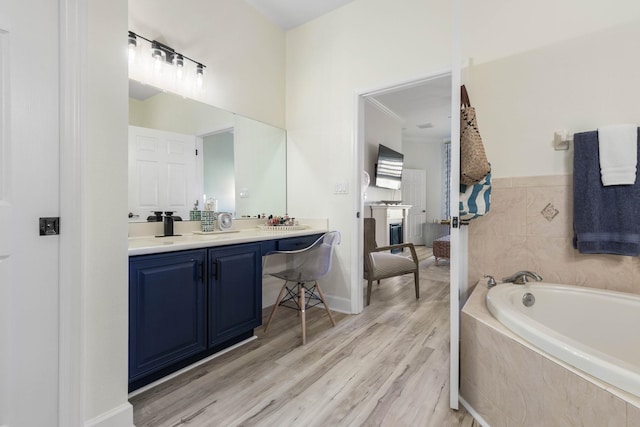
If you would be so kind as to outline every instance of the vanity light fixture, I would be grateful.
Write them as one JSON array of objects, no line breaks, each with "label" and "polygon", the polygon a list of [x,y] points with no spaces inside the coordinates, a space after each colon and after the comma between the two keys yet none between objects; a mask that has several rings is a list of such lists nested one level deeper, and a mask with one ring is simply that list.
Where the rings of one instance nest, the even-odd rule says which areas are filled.
[{"label": "vanity light fixture", "polygon": [[160,71],[165,64],[175,66],[177,79],[181,80],[185,69],[185,60],[189,61],[195,65],[195,79],[197,88],[202,88],[203,82],[204,70],[205,66],[201,62],[197,61],[177,52],[171,47],[156,40],[151,40],[128,30],[128,37],[129,57],[130,61],[133,61],[138,44],[138,38],[149,42],[151,46],[151,55],[153,59],[155,70]]}]

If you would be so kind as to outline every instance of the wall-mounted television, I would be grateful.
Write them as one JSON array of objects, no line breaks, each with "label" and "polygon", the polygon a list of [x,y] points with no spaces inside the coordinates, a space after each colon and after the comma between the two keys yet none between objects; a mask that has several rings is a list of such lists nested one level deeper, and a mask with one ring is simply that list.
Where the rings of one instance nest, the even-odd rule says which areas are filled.
[{"label": "wall-mounted television", "polygon": [[379,187],[397,190],[401,188],[401,182],[403,165],[404,155],[381,144],[379,145],[375,176],[376,178],[375,185]]}]

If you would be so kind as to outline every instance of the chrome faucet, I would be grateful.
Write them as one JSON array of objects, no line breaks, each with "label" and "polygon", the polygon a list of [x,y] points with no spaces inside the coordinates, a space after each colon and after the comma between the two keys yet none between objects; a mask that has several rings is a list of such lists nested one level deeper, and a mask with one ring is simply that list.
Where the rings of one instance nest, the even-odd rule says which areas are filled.
[{"label": "chrome faucet", "polygon": [[487,287],[490,288],[491,288],[497,285],[497,283],[494,278],[490,275],[484,275],[484,278],[487,278]]},{"label": "chrome faucet", "polygon": [[520,271],[510,276],[506,277],[501,280],[504,282],[510,282],[516,284],[524,284],[530,281],[529,278],[533,279],[535,281],[541,281],[543,280],[541,276],[534,272],[528,271]]}]

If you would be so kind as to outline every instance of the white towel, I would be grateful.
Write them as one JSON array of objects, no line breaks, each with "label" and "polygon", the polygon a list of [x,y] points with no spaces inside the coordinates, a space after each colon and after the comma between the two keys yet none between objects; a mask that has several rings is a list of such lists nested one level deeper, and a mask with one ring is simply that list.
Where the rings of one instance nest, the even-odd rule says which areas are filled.
[{"label": "white towel", "polygon": [[620,185],[633,185],[636,179],[637,163],[637,125],[633,124],[623,124],[602,127],[598,129],[599,151],[599,157],[601,176],[603,186]]}]

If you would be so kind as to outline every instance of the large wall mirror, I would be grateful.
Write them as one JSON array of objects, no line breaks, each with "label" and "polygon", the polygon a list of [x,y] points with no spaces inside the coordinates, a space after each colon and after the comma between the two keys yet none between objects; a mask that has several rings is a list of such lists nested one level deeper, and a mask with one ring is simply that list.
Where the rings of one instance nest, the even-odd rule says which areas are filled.
[{"label": "large wall mirror", "polygon": [[131,221],[146,221],[153,211],[171,211],[187,220],[195,204],[201,211],[208,200],[218,212],[230,212],[237,218],[286,213],[286,134],[285,130],[190,99],[156,89],[130,80],[129,103],[129,210]]}]

